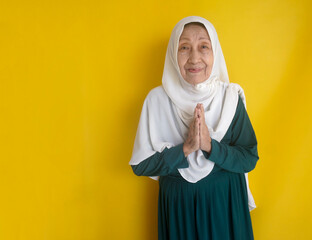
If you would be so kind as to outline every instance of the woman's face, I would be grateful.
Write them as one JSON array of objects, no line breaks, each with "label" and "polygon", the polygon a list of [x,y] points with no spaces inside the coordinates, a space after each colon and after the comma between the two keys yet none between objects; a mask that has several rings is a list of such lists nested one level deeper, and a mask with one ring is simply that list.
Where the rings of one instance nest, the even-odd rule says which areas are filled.
[{"label": "woman's face", "polygon": [[203,82],[208,79],[211,73],[214,59],[213,54],[211,42],[207,31],[204,27],[194,24],[190,24],[185,26],[179,40],[178,54],[177,59],[178,59],[178,63],[182,77],[189,83],[194,85]]}]

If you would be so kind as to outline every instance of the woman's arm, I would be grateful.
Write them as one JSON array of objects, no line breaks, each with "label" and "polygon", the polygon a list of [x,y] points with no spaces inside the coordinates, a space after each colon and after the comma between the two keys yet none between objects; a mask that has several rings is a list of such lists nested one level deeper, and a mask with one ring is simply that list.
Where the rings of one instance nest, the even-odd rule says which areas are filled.
[{"label": "woman's arm", "polygon": [[221,143],[213,139],[211,141],[211,149],[210,153],[203,151],[206,158],[214,162],[222,168],[232,172],[243,173],[248,172],[254,169],[259,158],[257,150],[257,142],[255,134],[249,118],[243,103],[241,99],[239,98],[237,109],[232,123],[232,130],[231,143],[229,144]]},{"label": "woman's arm", "polygon": [[135,174],[139,176],[163,176],[168,175],[174,171],[179,168],[188,168],[188,162],[184,154],[183,149],[183,144],[178,145],[170,148],[166,148],[161,152],[157,152],[143,161],[136,165],[131,165],[132,168]]}]

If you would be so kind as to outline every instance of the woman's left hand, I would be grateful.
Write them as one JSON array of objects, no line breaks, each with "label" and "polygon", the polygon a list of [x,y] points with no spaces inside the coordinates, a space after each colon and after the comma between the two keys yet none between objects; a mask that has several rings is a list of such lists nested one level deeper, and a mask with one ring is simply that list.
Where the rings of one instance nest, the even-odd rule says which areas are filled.
[{"label": "woman's left hand", "polygon": [[211,149],[211,139],[208,128],[205,121],[205,114],[203,104],[197,104],[196,108],[200,109],[199,110],[199,116],[200,122],[199,120],[200,126],[199,125],[200,140],[200,149],[209,153],[210,153]]}]

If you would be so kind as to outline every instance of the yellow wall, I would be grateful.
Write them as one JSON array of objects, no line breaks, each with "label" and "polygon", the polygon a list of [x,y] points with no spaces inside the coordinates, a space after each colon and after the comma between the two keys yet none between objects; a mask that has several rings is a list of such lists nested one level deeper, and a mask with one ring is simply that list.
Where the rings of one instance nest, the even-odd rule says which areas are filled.
[{"label": "yellow wall", "polygon": [[170,33],[176,22],[185,16],[200,15],[211,21],[216,27],[226,60],[231,81],[239,83],[244,89],[247,99],[248,110],[258,138],[260,159],[256,168],[249,176],[251,186],[258,208],[252,212],[255,239],[265,240],[312,239],[311,219],[312,215],[311,196],[312,157],[311,153],[312,117],[311,111],[312,63],[312,7],[310,1],[265,0],[261,1],[160,0],[148,1],[78,1],[50,0],[16,1],[2,0],[0,4],[0,131],[1,136],[0,169],[0,239],[7,240],[83,240],[121,239],[132,240],[156,240],[158,182],[142,177],[136,177],[128,166],[142,103],[149,90],[160,85],[166,48]]}]

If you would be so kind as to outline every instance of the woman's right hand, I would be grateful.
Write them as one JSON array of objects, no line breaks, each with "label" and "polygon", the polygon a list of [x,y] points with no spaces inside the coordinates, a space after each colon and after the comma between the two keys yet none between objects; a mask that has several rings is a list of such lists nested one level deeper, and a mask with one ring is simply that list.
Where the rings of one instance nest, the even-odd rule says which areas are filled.
[{"label": "woman's right hand", "polygon": [[186,156],[195,151],[199,150],[200,146],[200,108],[199,110],[196,106],[194,113],[194,118],[189,127],[188,136],[183,145],[183,151],[185,155]]}]

